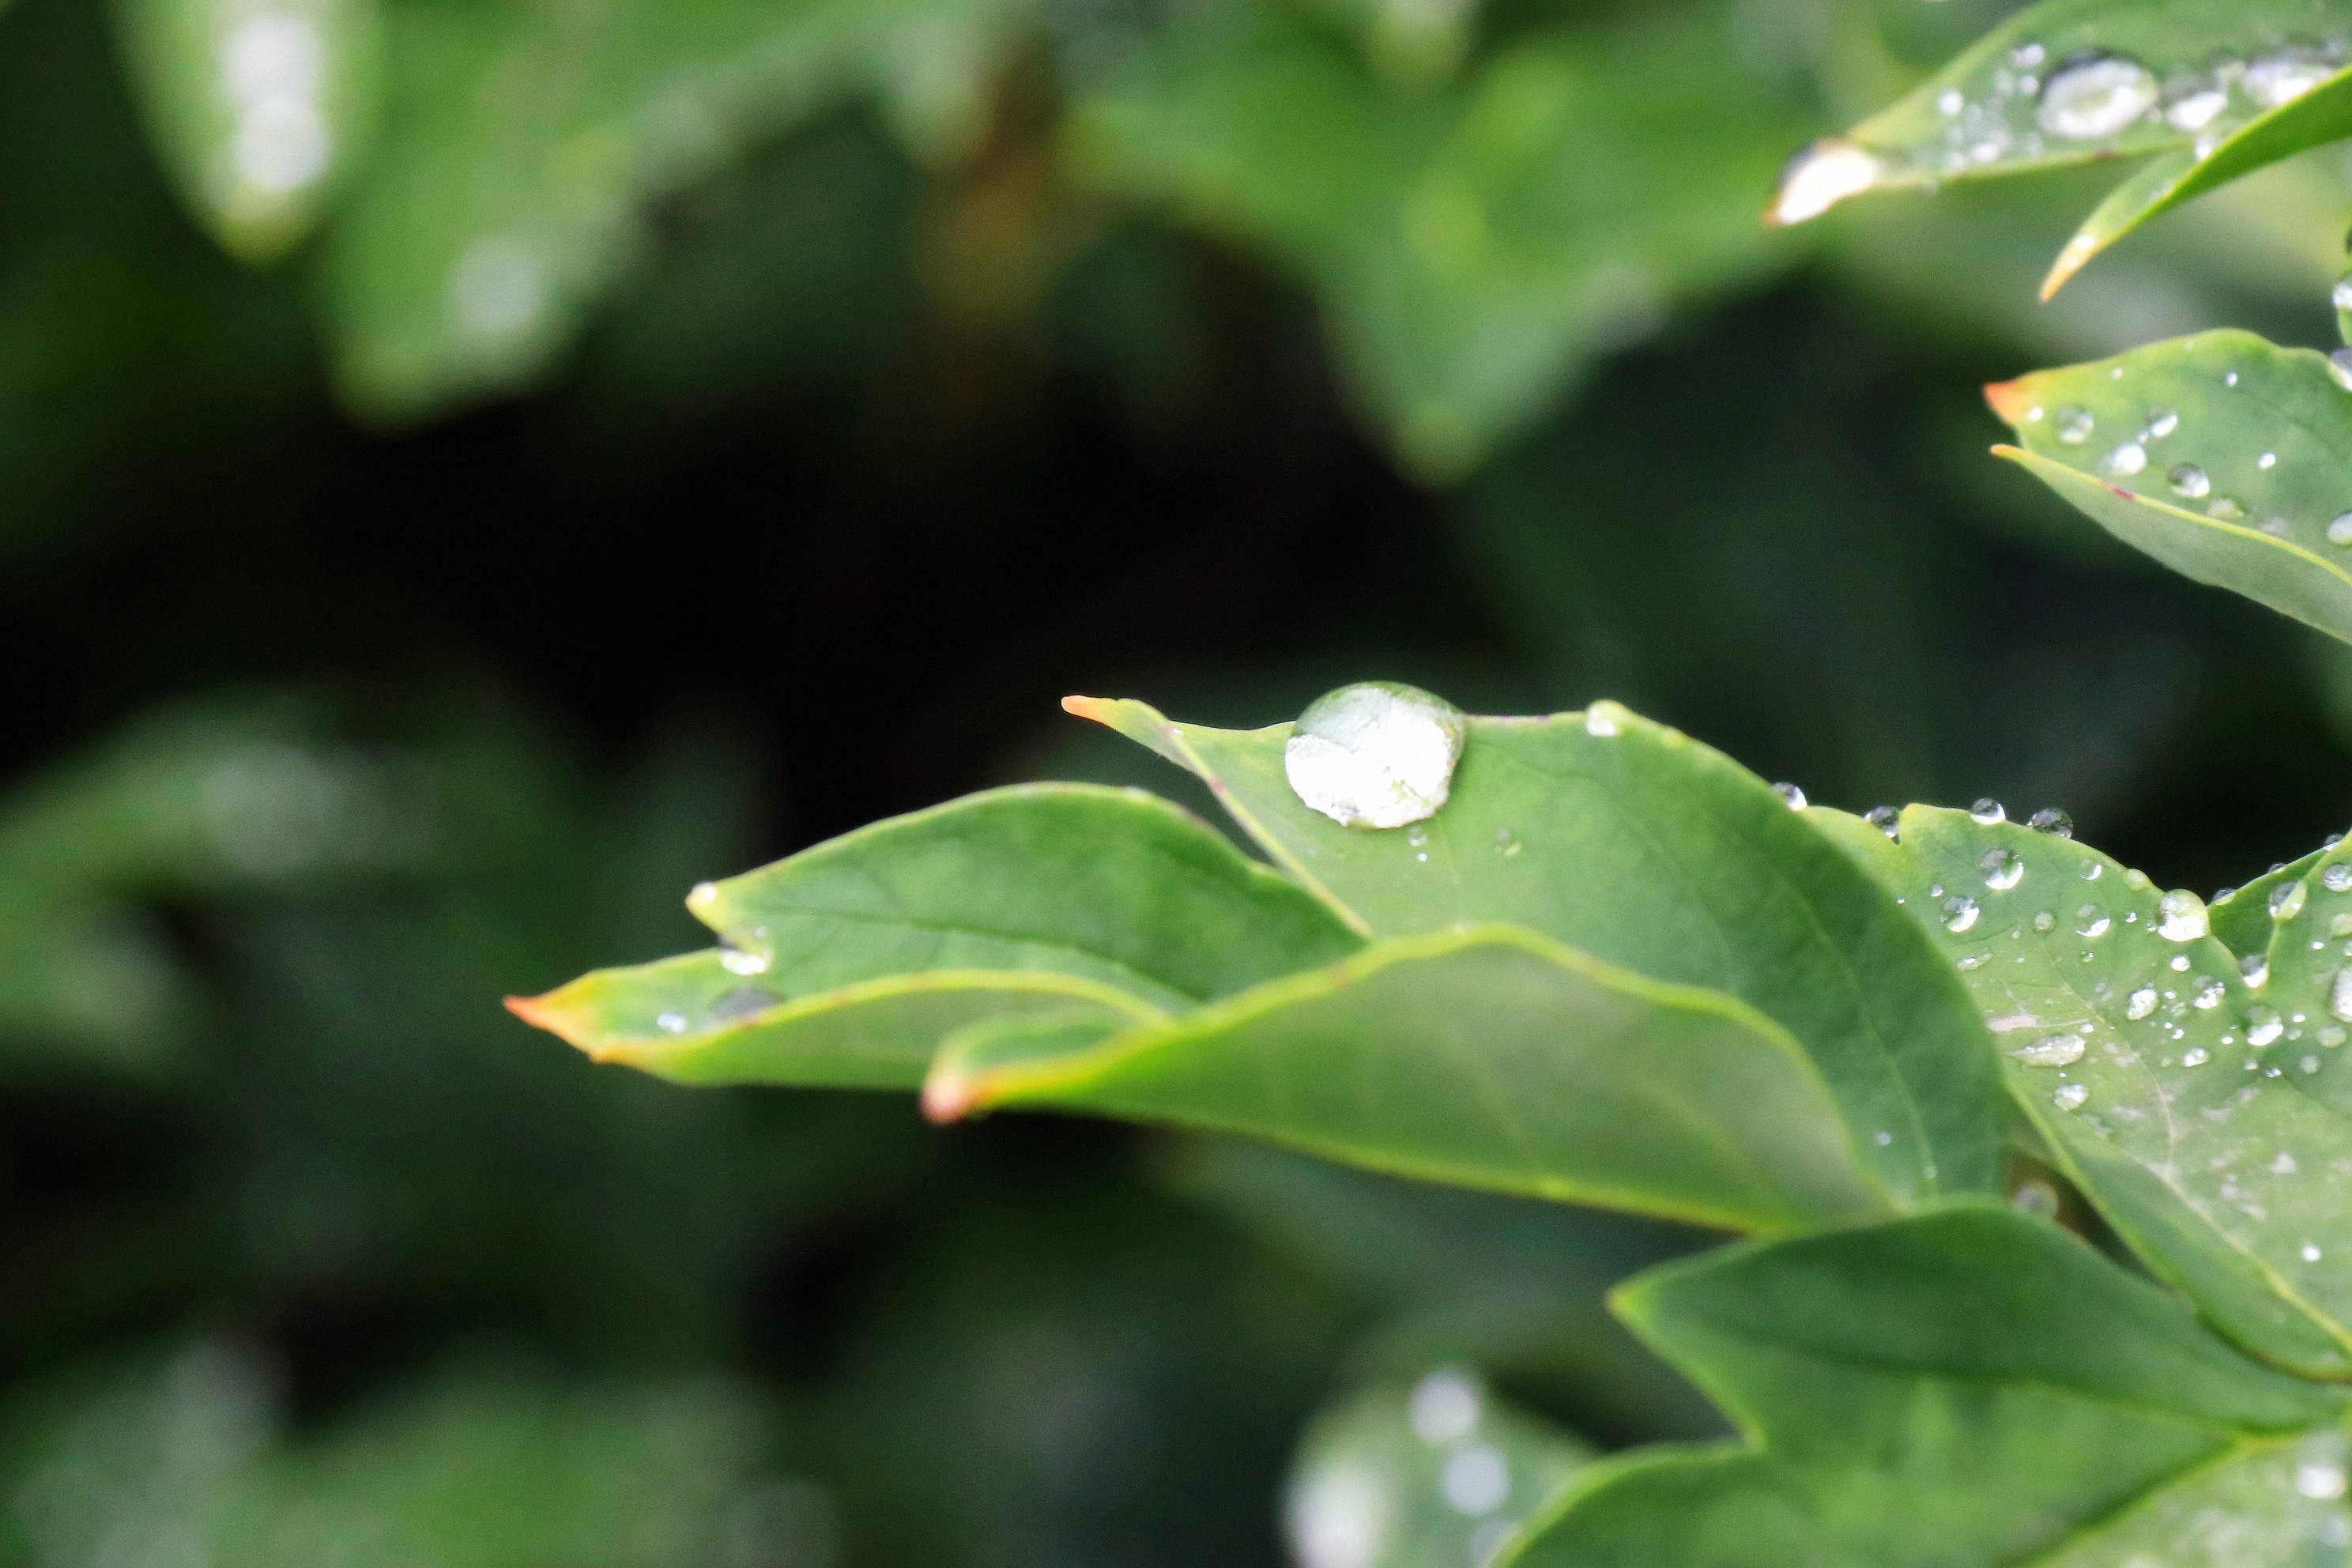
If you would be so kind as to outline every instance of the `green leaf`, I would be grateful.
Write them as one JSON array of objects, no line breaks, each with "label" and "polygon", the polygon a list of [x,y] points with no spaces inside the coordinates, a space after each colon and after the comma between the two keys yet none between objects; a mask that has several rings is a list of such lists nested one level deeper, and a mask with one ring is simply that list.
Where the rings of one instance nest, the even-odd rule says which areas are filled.
[{"label": "green leaf", "polygon": [[1902,815],[1900,845],[1875,863],[1962,972],[1998,1042],[2010,1088],[2067,1173],[2150,1268],[2182,1289],[2221,1329],[2266,1358],[2317,1376],[2352,1373],[2352,1237],[2336,1187],[2338,1163],[2352,1169],[2352,1126],[2327,1099],[2335,1079],[2297,1071],[2319,1024],[2241,975],[2238,957],[2207,933],[2208,915],[2192,894],[2161,895],[2146,879],[2082,844],[2006,823],[1978,824],[1967,813],[1915,805]]},{"label": "green leaf", "polygon": [[1718,993],[1649,981],[1519,929],[1489,924],[1386,942],[1327,970],[1286,977],[1181,1017],[1128,1030],[1087,1050],[1041,1058],[1017,1040],[1018,1058],[943,1049],[925,1094],[935,1115],[1013,1106],[1070,1110],[1247,1134],[1398,1174],[1627,1209],[1748,1231],[1887,1211],[1837,1105],[1797,1042],[1753,1008]]},{"label": "green leaf", "polygon": [[249,261],[272,259],[298,243],[318,221],[331,195],[363,155],[373,131],[378,98],[380,25],[375,0],[262,0],[231,6],[208,0],[118,0],[116,11],[125,54],[151,136],[185,201],[226,248]]},{"label": "green leaf", "polygon": [[2283,884],[2303,881],[2329,852],[2323,847],[2243,884],[2230,898],[2214,901],[2210,910],[2212,933],[2240,957],[2269,953],[2276,925],[2270,913],[2270,900]]},{"label": "green leaf", "polygon": [[[1992,1207],[1969,1206],[1862,1229],[1731,1247],[1652,1272],[1620,1290],[1618,1309],[1644,1338],[1708,1391],[1740,1425],[1746,1443],[1632,1451],[1589,1467],[1508,1561],[1516,1568],[1634,1568],[1705,1563],[1713,1568],[1868,1568],[1932,1563],[1939,1568],[2124,1567],[2154,1522],[2225,1495],[2242,1502],[2244,1532],[2340,1547],[2344,1520],[2340,1395],[2250,1363],[2198,1327],[2174,1297],[2130,1276],[2058,1228]],[[2336,1562],[2335,1556],[2198,1557],[2198,1563]],[[2178,1539],[2146,1561],[2187,1563]]]},{"label": "green leaf", "polygon": [[1549,1500],[1595,1454],[1590,1446],[1548,1421],[1499,1399],[1468,1371],[1443,1367],[1411,1384],[1381,1384],[1357,1391],[1318,1415],[1301,1439],[1286,1488],[1284,1516],[1294,1557],[1308,1568],[1419,1568],[1486,1563],[1511,1538],[1522,1518]]},{"label": "green leaf", "polygon": [[1076,167],[1098,186],[1178,207],[1190,218],[1267,248],[1312,281],[1363,415],[1425,479],[1455,479],[1555,402],[1599,354],[1654,331],[1676,300],[1721,289],[1770,268],[1780,249],[1741,214],[1742,194],[1757,188],[1796,126],[1769,84],[1738,64],[1728,6],[1624,26],[1550,28],[1520,37],[1442,89],[1411,92],[1379,79],[1343,41],[1283,5],[1196,6],[1129,68],[1076,96],[1068,133]]},{"label": "green leaf", "polygon": [[2000,1095],[1981,1023],[1954,975],[1885,891],[1823,841],[1763,783],[1718,753],[1613,705],[1543,719],[1474,719],[1447,805],[1412,828],[1369,832],[1345,828],[1303,805],[1286,780],[1284,755],[1292,725],[1240,732],[1171,723],[1143,703],[1070,699],[1071,710],[1109,725],[1204,778],[1236,821],[1283,866],[1364,931],[1390,937],[1485,920],[1517,923],[1643,976],[1735,994],[1801,1042],[1859,1135],[1874,1176],[1903,1203],[1996,1188]]},{"label": "green leaf", "polygon": [[2064,249],[2044,285],[2045,299],[2101,249],[2153,216],[2272,162],[2352,132],[2352,76],[2338,72],[2352,10],[2340,0],[2048,0],[2020,11],[1897,101],[1842,136],[1817,142],[1785,170],[1770,215],[1776,222],[1797,223],[1863,191],[1914,187],[2144,153],[2158,154],[2108,197]]},{"label": "green leaf", "polygon": [[1996,447],[2121,539],[2200,582],[2230,588],[2339,637],[2352,639],[2352,400],[2324,357],[2311,351],[2278,348],[2246,331],[2217,331],[2142,347],[2108,360],[2037,373],[1988,388],[1989,402],[2017,433],[2024,449]]},{"label": "green leaf", "polygon": [[383,141],[335,229],[324,277],[342,392],[352,407],[376,420],[401,421],[523,384],[568,344],[589,311],[646,242],[645,204],[718,168],[746,146],[863,88],[891,81],[923,100],[940,90],[897,69],[909,47],[968,58],[965,34],[995,35],[1017,0],[632,0],[577,12],[518,5],[430,5],[409,0],[389,16],[390,75]]},{"label": "green leaf", "polygon": [[1087,1018],[1100,1030],[1150,1021],[1286,973],[1331,963],[1360,944],[1332,914],[1283,877],[1249,860],[1195,816],[1140,791],[1041,784],[987,792],[863,828],[751,873],[696,889],[688,905],[732,946],[626,969],[600,971],[513,1009],[593,1054],[692,1083],[747,1081],[915,1087],[947,1035],[1000,1015]]}]

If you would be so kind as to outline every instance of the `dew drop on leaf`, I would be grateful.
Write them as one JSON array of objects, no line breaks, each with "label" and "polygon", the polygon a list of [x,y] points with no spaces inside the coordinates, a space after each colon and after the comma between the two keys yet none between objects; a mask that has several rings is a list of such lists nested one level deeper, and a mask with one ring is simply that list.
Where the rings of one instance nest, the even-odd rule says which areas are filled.
[{"label": "dew drop on leaf", "polygon": [[2274,1009],[2258,1006],[2249,1010],[2245,1017],[2246,1040],[2249,1045],[2257,1047],[2265,1047],[2280,1037],[2285,1027],[2284,1021]]},{"label": "dew drop on leaf", "polygon": [[2126,442],[2114,449],[2105,460],[2105,466],[2110,472],[2126,477],[2137,475],[2147,467],[2147,455],[2144,447],[2137,442]]},{"label": "dew drop on leaf", "polygon": [[1585,715],[1584,727],[1589,735],[1601,738],[1613,737],[1618,734],[1625,710],[1617,703],[1604,700],[1595,701],[1589,706]]},{"label": "dew drop on leaf", "polygon": [[656,1026],[664,1032],[671,1034],[684,1034],[688,1026],[688,1021],[685,1016],[673,1012],[664,1012],[656,1018]]},{"label": "dew drop on leaf", "polygon": [[1790,226],[1817,216],[1836,203],[1870,188],[1884,169],[1879,158],[1855,143],[1841,138],[1825,138],[1799,153],[1782,170],[1771,212],[1773,222]]},{"label": "dew drop on leaf", "polygon": [[2045,934],[2055,929],[2056,921],[2054,914],[2051,910],[2043,910],[2036,912],[2032,918],[2032,926],[2037,932]]},{"label": "dew drop on leaf", "polygon": [[2267,954],[2258,952],[2247,954],[2240,960],[2240,972],[2242,982],[2250,988],[2259,989],[2266,984],[2269,969]]},{"label": "dew drop on leaf", "polygon": [[2291,48],[2257,58],[2245,66],[2241,84],[2249,97],[2264,109],[2274,109],[2308,92],[2335,73],[2326,60],[2309,49]]},{"label": "dew drop on leaf", "polygon": [[1965,932],[1976,924],[1979,914],[1979,905],[1972,899],[1963,896],[1955,896],[1946,900],[1944,906],[1944,924],[1947,930],[1955,933]]},{"label": "dew drop on leaf", "polygon": [[752,1016],[782,1004],[787,998],[763,987],[744,985],[733,988],[711,1004],[708,1014],[714,1022],[731,1022]]},{"label": "dew drop on leaf", "polygon": [[2191,998],[2193,1005],[2201,1010],[2209,1010],[2219,1005],[2226,993],[2222,981],[2200,974],[2191,984],[2195,988]]},{"label": "dew drop on leaf", "polygon": [[2326,536],[2329,542],[2340,546],[2352,546],[2352,510],[2336,515],[2326,526]]},{"label": "dew drop on leaf", "polygon": [[2179,427],[2179,416],[2176,410],[2156,405],[2146,412],[2146,425],[2143,439],[2159,439],[2169,436]]},{"label": "dew drop on leaf", "polygon": [[2131,993],[2127,998],[2126,1016],[2134,1021],[2145,1019],[2154,1013],[2158,1001],[2158,994],[2155,987],[2144,985]]},{"label": "dew drop on leaf", "polygon": [[1779,782],[1770,785],[1771,792],[1786,805],[1793,810],[1803,809],[1807,804],[1807,798],[1802,789],[1793,783]]},{"label": "dew drop on leaf", "polygon": [[2236,521],[2246,516],[2242,503],[2230,496],[2221,496],[2213,499],[2206,507],[2206,516],[2221,521]]},{"label": "dew drop on leaf", "polygon": [[2126,56],[2095,55],[2077,58],[2052,74],[2043,93],[2037,119],[2042,129],[2055,136],[2076,141],[2100,140],[2120,132],[2157,103],[2160,93],[2155,78],[2147,68]]},{"label": "dew drop on leaf", "polygon": [[2095,417],[2086,410],[2077,405],[2066,405],[2057,410],[2053,423],[2053,428],[2058,438],[2063,444],[2077,446],[2084,443],[2095,428]]},{"label": "dew drop on leaf", "polygon": [[2180,1065],[2186,1068],[2192,1068],[2203,1065],[2210,1060],[2210,1053],[2205,1047],[2196,1047],[2185,1051],[2180,1059]]},{"label": "dew drop on leaf", "polygon": [[2323,870],[2321,877],[2322,883],[2328,890],[2339,892],[2352,890],[2352,864],[2339,863],[2329,866]]},{"label": "dew drop on leaf", "polygon": [[1864,820],[1878,829],[1891,840],[1899,840],[1900,815],[1895,808],[1883,805],[1874,807],[1865,814]]},{"label": "dew drop on leaf", "polygon": [[2029,819],[2027,826],[2034,831],[2065,838],[2073,837],[2074,824],[2069,815],[2061,808],[2046,807],[2035,812]]},{"label": "dew drop on leaf", "polygon": [[1393,828],[1428,818],[1444,805],[1467,732],[1466,719],[1458,710],[1431,693],[1401,683],[1368,682],[1343,687],[1319,699],[1303,712],[1285,749],[1285,773],[1293,790],[1306,805],[1344,826],[1378,829]]},{"label": "dew drop on leaf", "polygon": [[2329,984],[2327,1006],[2330,1013],[2340,1020],[2352,1021],[2352,965],[2335,972]]},{"label": "dew drop on leaf", "polygon": [[1970,806],[1969,814],[1972,821],[1981,826],[1990,826],[2006,821],[2006,814],[2001,803],[1989,796],[1979,798]]},{"label": "dew drop on leaf", "polygon": [[2080,1036],[2067,1034],[2047,1036],[2030,1044],[2009,1051],[2009,1055],[2028,1066],[2057,1068],[2068,1066],[2079,1060],[2084,1053],[2085,1046]]},{"label": "dew drop on leaf", "polygon": [[2210,492],[2210,479],[2202,468],[2191,464],[2180,464],[2168,471],[2167,483],[2175,493],[2187,499],[2202,499]]},{"label": "dew drop on leaf", "polygon": [[2071,1111],[2079,1109],[2089,1098],[2088,1087],[2080,1083],[2069,1083],[2060,1087],[2053,1095],[2053,1101],[2059,1109]]},{"label": "dew drop on leaf", "polygon": [[2273,888],[2268,900],[2269,911],[2273,921],[2285,921],[2294,919],[2304,908],[2307,899],[2307,888],[2301,880],[2292,880]]},{"label": "dew drop on leaf", "polygon": [[2193,893],[2183,889],[2165,893],[2159,902],[2158,933],[2166,940],[2178,942],[2200,939],[2208,934],[2209,923],[2205,904]]},{"label": "dew drop on leaf", "polygon": [[728,946],[720,949],[719,963],[729,973],[740,976],[751,976],[763,973],[769,966],[769,959],[761,954]]},{"label": "dew drop on leaf", "polygon": [[1980,859],[1979,866],[1988,888],[1996,890],[2006,890],[2015,887],[2021,879],[2025,871],[2024,861],[2015,852],[2005,847],[1998,847],[1990,851]]},{"label": "dew drop on leaf", "polygon": [[2095,903],[2084,903],[2076,911],[2075,933],[2085,938],[2095,938],[2104,934],[2110,929],[2111,920],[2102,907]]}]

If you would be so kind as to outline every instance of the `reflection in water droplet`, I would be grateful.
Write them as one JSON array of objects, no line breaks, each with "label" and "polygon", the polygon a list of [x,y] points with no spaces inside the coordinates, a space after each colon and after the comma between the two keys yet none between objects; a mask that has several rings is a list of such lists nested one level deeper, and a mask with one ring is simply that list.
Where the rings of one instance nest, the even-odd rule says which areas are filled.
[{"label": "reflection in water droplet", "polygon": [[2056,922],[2055,916],[2052,911],[2044,910],[2036,912],[2032,918],[2032,926],[2037,932],[2047,933],[2054,929]]},{"label": "reflection in water droplet", "polygon": [[1946,900],[1943,907],[1945,913],[1944,924],[1947,930],[1955,933],[1964,932],[1972,928],[1979,919],[1979,909],[1973,900],[1964,896],[1955,896]]},{"label": "reflection in water droplet", "polygon": [[1874,807],[1865,814],[1864,820],[1878,829],[1890,839],[1899,841],[1900,814],[1893,807],[1882,805]]},{"label": "reflection in water droplet", "polygon": [[2339,862],[2326,867],[2323,871],[2320,879],[2324,887],[2332,891],[2341,892],[2352,889],[2352,864]]},{"label": "reflection in water droplet", "polygon": [[1841,138],[1825,138],[1798,153],[1783,169],[1771,211],[1772,221],[1784,225],[1797,224],[1820,215],[1836,203],[1870,188],[1882,172],[1882,162],[1861,146]]},{"label": "reflection in water droplet", "polygon": [[2103,875],[2104,866],[2100,861],[2093,860],[2085,863],[2082,872],[2082,879],[2088,881],[2097,880]]},{"label": "reflection in water droplet", "polygon": [[2203,1065],[2210,1060],[2210,1054],[2206,1048],[2201,1047],[2194,1047],[2184,1052],[2180,1059],[2180,1065],[2186,1068],[2192,1068]]},{"label": "reflection in water droplet", "polygon": [[1802,809],[1807,804],[1807,799],[1801,788],[1793,783],[1780,782],[1770,785],[1771,792],[1790,809]]},{"label": "reflection in water droplet", "polygon": [[1969,814],[1972,821],[1981,826],[1990,826],[2005,821],[2005,810],[2000,802],[1990,797],[1980,797],[1970,806]]},{"label": "reflection in water droplet", "polygon": [[2263,952],[2257,952],[2244,955],[2240,962],[2240,971],[2242,982],[2250,988],[2260,989],[2266,984],[2269,972],[2267,956]]},{"label": "reflection in water droplet", "polygon": [[2096,903],[2084,903],[2076,911],[2075,931],[2077,935],[2086,938],[2096,938],[2105,933],[2110,928],[2110,919],[2105,910]]},{"label": "reflection in water droplet", "polygon": [[1592,702],[1586,710],[1584,725],[1587,734],[1606,739],[1619,734],[1621,722],[1626,711],[1618,703],[1604,700]]},{"label": "reflection in water droplet", "polygon": [[2307,899],[2307,888],[2300,879],[2280,883],[2273,889],[2268,899],[2269,912],[2274,921],[2284,921],[2294,919],[2304,908]]},{"label": "reflection in water droplet", "polygon": [[2053,1095],[2053,1103],[2060,1109],[2071,1111],[2079,1109],[2089,1098],[2088,1087],[2080,1083],[2069,1083],[2060,1087]]},{"label": "reflection in water droplet", "polygon": [[2068,405],[2060,408],[2054,416],[2053,428],[2058,439],[2066,445],[2083,445],[2095,428],[2095,417],[2081,406]]},{"label": "reflection in water droplet", "polygon": [[2177,129],[2192,134],[2204,129],[2228,106],[2228,93],[2218,88],[2202,88],[2179,98],[2165,110],[2166,120]]},{"label": "reflection in water droplet", "polygon": [[2157,103],[2159,94],[2155,76],[2137,62],[2117,54],[2080,58],[2052,74],[2045,89],[2037,119],[2042,130],[2057,136],[2078,141],[2101,139],[2117,134]]},{"label": "reflection in water droplet", "polygon": [[2137,442],[2126,442],[2109,453],[2103,463],[2108,470],[2119,476],[2127,477],[2138,474],[2147,467],[2147,455],[2143,447]]},{"label": "reflection in water droplet", "polygon": [[1986,853],[1979,861],[1979,868],[1989,888],[1994,890],[2006,890],[2017,886],[2026,871],[2024,862],[2015,852],[2005,847],[1998,847]]},{"label": "reflection in water droplet", "polygon": [[2194,893],[2184,889],[2177,889],[2164,894],[2158,906],[2160,919],[2157,932],[2168,941],[2185,942],[2201,938],[2208,934],[2209,923],[2205,905]]},{"label": "reflection in water droplet", "polygon": [[2257,468],[2266,470],[2274,467],[2277,460],[2276,454],[2273,452],[2263,452],[2257,458]]},{"label": "reflection in water droplet", "polygon": [[2221,981],[2200,974],[2191,983],[2194,988],[2192,998],[2193,1005],[2200,1009],[2211,1009],[2221,1001],[2225,993],[2225,986]]},{"label": "reflection in water droplet", "polygon": [[2154,406],[2147,410],[2144,439],[2159,439],[2169,436],[2179,427],[2179,416],[2176,411],[2161,406]]},{"label": "reflection in water droplet", "polygon": [[2249,1010],[2245,1018],[2246,1040],[2249,1045],[2257,1047],[2265,1047],[2279,1038],[2284,1031],[2285,1022],[2273,1008],[2256,1006]]},{"label": "reflection in water droplet", "polygon": [[2074,824],[2068,814],[2060,808],[2047,807],[2034,813],[2029,819],[2027,826],[2034,831],[2071,839],[2074,830]]},{"label": "reflection in water droplet", "polygon": [[1445,804],[1466,735],[1467,722],[1461,711],[1429,692],[1398,683],[1367,682],[1343,687],[1319,699],[1303,712],[1285,749],[1285,773],[1293,790],[1307,806],[1344,826],[1378,829],[1393,828],[1431,817]]},{"label": "reflection in water droplet", "polygon": [[2169,488],[2177,494],[2189,499],[2202,499],[2210,492],[2210,479],[2202,468],[2191,464],[2180,464],[2168,470],[2167,479]]},{"label": "reflection in water droplet", "polygon": [[2080,1036],[2068,1034],[2047,1036],[2028,1045],[2011,1050],[2008,1054],[2028,1066],[2055,1068],[2068,1066],[2079,1060],[2084,1053],[2085,1046]]},{"label": "reflection in water droplet", "polygon": [[2021,1183],[2010,1196],[2011,1206],[2017,1212],[2035,1218],[2051,1218],[2060,1211],[2060,1200],[2054,1189],[2044,1182],[2030,1179]]},{"label": "reflection in water droplet", "polygon": [[2128,1019],[2136,1021],[2147,1018],[2154,1012],[2159,999],[2155,987],[2143,985],[2128,995],[2126,1016]]}]

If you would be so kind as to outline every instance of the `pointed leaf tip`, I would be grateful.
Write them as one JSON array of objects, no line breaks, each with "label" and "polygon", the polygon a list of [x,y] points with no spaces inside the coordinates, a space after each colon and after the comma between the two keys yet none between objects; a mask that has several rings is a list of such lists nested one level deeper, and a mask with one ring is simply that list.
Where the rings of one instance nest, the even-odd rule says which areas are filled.
[{"label": "pointed leaf tip", "polygon": [[927,1121],[936,1125],[947,1125],[960,1121],[973,1109],[975,1100],[971,1080],[961,1072],[950,1071],[934,1074],[924,1083],[920,1095],[921,1112]]},{"label": "pointed leaf tip", "polygon": [[557,1021],[558,1016],[555,1010],[545,1004],[543,998],[510,995],[502,999],[504,1007],[516,1016],[532,1026],[561,1035],[562,1031]]},{"label": "pointed leaf tip", "polygon": [[2024,377],[2010,381],[1987,384],[1984,389],[1985,400],[1998,416],[2013,426],[2021,423],[2022,413],[2029,401],[2029,395],[2024,389]]},{"label": "pointed leaf tip", "polygon": [[1061,704],[1065,711],[1075,716],[1108,726],[1112,724],[1110,710],[1113,705],[1111,700],[1076,695],[1064,697]]}]

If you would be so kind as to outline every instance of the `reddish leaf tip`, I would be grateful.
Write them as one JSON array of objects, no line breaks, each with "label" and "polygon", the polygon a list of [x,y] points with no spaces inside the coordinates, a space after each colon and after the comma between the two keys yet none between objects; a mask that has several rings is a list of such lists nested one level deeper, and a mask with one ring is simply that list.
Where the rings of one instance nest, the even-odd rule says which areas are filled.
[{"label": "reddish leaf tip", "polygon": [[1061,705],[1066,713],[1108,726],[1112,726],[1111,710],[1114,704],[1111,700],[1076,695],[1064,697]]},{"label": "reddish leaf tip", "polygon": [[960,1073],[950,1072],[934,1075],[926,1081],[921,1091],[920,1101],[922,1114],[931,1123],[942,1125],[959,1121],[971,1110],[975,1100],[969,1081]]},{"label": "reddish leaf tip", "polygon": [[2025,386],[2025,378],[1987,384],[1983,391],[1988,404],[1999,417],[2013,426],[2022,424],[2022,416],[2032,395]]}]

